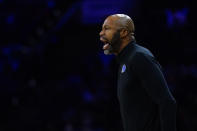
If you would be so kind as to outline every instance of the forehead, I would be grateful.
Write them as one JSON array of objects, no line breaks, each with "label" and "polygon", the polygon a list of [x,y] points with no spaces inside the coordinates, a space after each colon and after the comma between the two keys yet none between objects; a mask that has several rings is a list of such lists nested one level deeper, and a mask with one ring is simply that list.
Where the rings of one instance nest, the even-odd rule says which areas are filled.
[{"label": "forehead", "polygon": [[103,28],[105,26],[116,27],[117,26],[115,20],[116,22],[116,19],[112,17],[107,17],[109,18],[106,18],[103,24]]}]

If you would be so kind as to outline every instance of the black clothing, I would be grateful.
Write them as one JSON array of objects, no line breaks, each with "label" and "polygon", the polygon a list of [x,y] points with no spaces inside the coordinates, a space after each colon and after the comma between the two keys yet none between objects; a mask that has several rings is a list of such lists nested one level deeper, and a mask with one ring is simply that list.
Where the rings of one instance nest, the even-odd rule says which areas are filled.
[{"label": "black clothing", "polygon": [[176,102],[169,90],[166,82],[161,70],[161,67],[152,54],[149,50],[137,44],[134,40],[126,46],[117,57],[118,62],[120,65],[118,73],[118,97],[120,105],[120,109],[123,123],[124,131],[176,131]]}]

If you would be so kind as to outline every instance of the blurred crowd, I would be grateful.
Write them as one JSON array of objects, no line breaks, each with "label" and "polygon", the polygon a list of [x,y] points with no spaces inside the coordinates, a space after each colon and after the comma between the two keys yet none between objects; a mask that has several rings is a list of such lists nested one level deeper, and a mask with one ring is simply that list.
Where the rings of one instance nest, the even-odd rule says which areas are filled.
[{"label": "blurred crowd", "polygon": [[[9,63],[8,58],[1,62],[0,86],[1,86],[1,122],[0,130],[32,130],[41,131],[45,130],[52,131],[56,130],[73,131],[118,131],[122,129],[118,101],[116,97],[116,71],[117,67],[116,58],[112,56],[104,56],[102,52],[96,52],[87,56],[78,56],[78,59],[70,61],[65,57],[58,56],[59,53],[51,49],[50,54],[44,53],[46,56],[32,55],[24,58],[19,55],[21,59],[16,62]],[[172,63],[170,64],[163,65],[163,71],[167,80],[169,88],[177,101],[178,106],[177,115],[177,127],[179,131],[183,131],[187,130],[194,131],[196,130],[196,121],[197,115],[196,111],[197,97],[197,90],[195,84],[197,77],[197,64],[180,64]],[[15,53],[11,53],[9,57],[17,57],[16,51]]]}]

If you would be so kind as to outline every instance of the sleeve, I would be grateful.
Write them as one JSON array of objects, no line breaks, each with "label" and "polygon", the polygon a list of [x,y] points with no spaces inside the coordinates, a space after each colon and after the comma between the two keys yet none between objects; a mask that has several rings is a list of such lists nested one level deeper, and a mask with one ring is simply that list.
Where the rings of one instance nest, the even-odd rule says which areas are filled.
[{"label": "sleeve", "polygon": [[152,57],[141,53],[138,53],[134,56],[132,64],[132,68],[135,73],[139,78],[141,82],[143,87],[144,87],[148,94],[157,105],[158,103],[160,116],[161,131],[176,131],[176,102],[169,90],[165,79],[162,72],[161,71],[160,66],[156,60]]}]

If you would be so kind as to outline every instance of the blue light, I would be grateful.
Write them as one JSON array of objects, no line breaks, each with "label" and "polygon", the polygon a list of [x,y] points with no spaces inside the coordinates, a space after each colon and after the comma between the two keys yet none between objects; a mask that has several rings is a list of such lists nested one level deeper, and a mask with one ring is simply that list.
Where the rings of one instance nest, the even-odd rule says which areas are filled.
[{"label": "blue light", "polygon": [[81,9],[82,15],[81,19],[83,24],[99,24],[103,22],[104,16],[107,16],[111,14],[122,13],[124,8],[125,8],[124,4],[126,0],[115,0],[117,1],[111,0],[86,0],[84,1],[83,1]]},{"label": "blue light", "polygon": [[108,70],[108,68],[110,65],[110,64],[114,58],[114,56],[112,55],[105,55],[102,51],[100,54],[99,52],[99,57],[105,69]]},{"label": "blue light", "polygon": [[175,11],[169,10],[171,9],[167,9],[165,13],[166,13],[167,21],[168,28],[169,27],[178,26],[182,26],[186,24],[187,23],[187,19],[189,10],[188,8],[183,8]]},{"label": "blue light", "polygon": [[14,59],[11,63],[11,66],[14,71],[16,71],[19,67],[19,61],[15,60]]},{"label": "blue light", "polygon": [[7,23],[9,24],[13,24],[15,20],[15,16],[13,15],[11,15],[7,17]]},{"label": "blue light", "polygon": [[0,3],[3,3],[3,0],[0,0]]},{"label": "blue light", "polygon": [[54,8],[55,4],[55,2],[51,0],[49,1],[48,2],[48,7],[50,8]]},{"label": "blue light", "polygon": [[177,21],[179,21],[180,24],[185,24],[187,20],[188,10],[187,8],[183,8],[182,10],[178,10],[175,14],[175,19],[176,17]]},{"label": "blue light", "polygon": [[11,49],[7,47],[2,49],[2,53],[7,56],[11,54]]},{"label": "blue light", "polygon": [[54,29],[54,30],[58,30],[61,29],[61,28],[64,24],[68,22],[68,21],[71,17],[77,10],[79,7],[80,9],[81,3],[79,2],[77,2],[73,4],[72,5],[67,11],[66,13],[65,11],[65,13],[57,25]]},{"label": "blue light", "polygon": [[86,102],[90,102],[93,101],[93,97],[92,93],[88,92],[90,91],[86,91],[83,93],[83,97]]},{"label": "blue light", "polygon": [[166,11],[167,21],[168,27],[172,27],[173,23],[174,23],[173,20],[173,16],[172,11],[167,9]]}]

